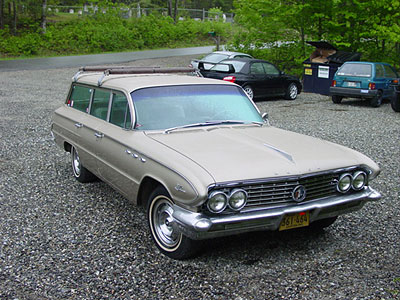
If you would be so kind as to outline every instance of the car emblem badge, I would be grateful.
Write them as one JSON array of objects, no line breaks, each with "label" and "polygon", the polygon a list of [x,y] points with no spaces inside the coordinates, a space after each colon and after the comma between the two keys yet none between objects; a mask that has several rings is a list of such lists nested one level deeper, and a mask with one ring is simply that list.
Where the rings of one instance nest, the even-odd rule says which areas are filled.
[{"label": "car emblem badge", "polygon": [[304,200],[306,196],[306,190],[304,186],[300,185],[299,185],[295,187],[292,193],[292,199],[297,202],[300,202]]}]

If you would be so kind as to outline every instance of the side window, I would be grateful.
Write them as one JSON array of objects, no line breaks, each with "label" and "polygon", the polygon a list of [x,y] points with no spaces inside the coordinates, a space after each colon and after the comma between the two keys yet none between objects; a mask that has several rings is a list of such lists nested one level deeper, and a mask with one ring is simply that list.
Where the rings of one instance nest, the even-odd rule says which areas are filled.
[{"label": "side window", "polygon": [[374,77],[381,78],[385,77],[384,74],[384,70],[382,65],[381,64],[377,64],[375,65],[376,71],[376,76]]},{"label": "side window", "polygon": [[250,68],[251,75],[252,74],[265,74],[264,69],[262,65],[262,63],[253,63]]},{"label": "side window", "polygon": [[271,64],[265,63],[263,63],[264,69],[265,69],[265,73],[269,75],[279,75],[280,72],[279,71],[276,67]]},{"label": "side window", "polygon": [[89,104],[92,91],[92,89],[87,87],[76,85],[72,86],[72,91],[70,97],[67,101],[67,105],[76,109],[83,112],[88,112]]},{"label": "side window", "polygon": [[94,92],[93,101],[92,101],[90,114],[101,119],[106,120],[107,118],[108,107],[110,98],[110,91],[96,89]]},{"label": "side window", "polygon": [[388,78],[393,78],[398,77],[394,70],[389,66],[387,65],[383,65],[385,72],[385,77]]},{"label": "side window", "polygon": [[112,106],[111,105],[110,119],[110,123],[114,124],[120,127],[127,128],[131,128],[131,117],[128,102],[125,96],[125,95],[118,93],[113,93]]}]

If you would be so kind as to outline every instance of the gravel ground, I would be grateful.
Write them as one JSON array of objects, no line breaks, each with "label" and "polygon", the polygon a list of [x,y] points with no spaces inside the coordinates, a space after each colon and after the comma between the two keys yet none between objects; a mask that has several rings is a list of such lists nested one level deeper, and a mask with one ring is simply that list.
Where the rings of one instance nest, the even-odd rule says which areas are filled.
[{"label": "gravel ground", "polygon": [[[299,230],[281,233],[269,232],[253,233],[209,241],[204,254],[197,258],[185,261],[176,261],[166,258],[157,251],[149,235],[143,210],[132,205],[104,183],[81,184],[72,178],[68,156],[52,142],[49,132],[52,112],[63,103],[72,76],[77,69],[0,72],[0,253],[0,299],[277,299],[400,299],[399,203],[400,153],[400,114],[393,112],[388,101],[379,108],[372,108],[362,101],[344,101],[342,105],[335,105],[325,96],[303,93],[295,101],[269,100],[257,103],[261,111],[269,113],[272,125],[336,142],[360,151],[374,159],[382,167],[382,174],[371,184],[385,195],[380,202],[369,204],[360,211],[340,217],[336,223],[320,234]],[[186,66],[192,57],[137,61],[130,64],[137,65]]]}]

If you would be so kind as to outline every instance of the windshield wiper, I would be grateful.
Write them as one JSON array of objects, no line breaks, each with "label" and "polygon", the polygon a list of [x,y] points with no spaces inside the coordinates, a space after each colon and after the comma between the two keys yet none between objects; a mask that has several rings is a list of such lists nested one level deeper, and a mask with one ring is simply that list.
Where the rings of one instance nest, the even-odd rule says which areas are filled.
[{"label": "windshield wiper", "polygon": [[212,120],[214,121],[209,121],[198,123],[189,124],[170,128],[164,130],[165,135],[166,134],[178,129],[190,128],[195,127],[207,126],[212,125],[231,124],[253,124],[261,126],[265,123],[253,121],[252,122],[248,122],[236,120]]}]

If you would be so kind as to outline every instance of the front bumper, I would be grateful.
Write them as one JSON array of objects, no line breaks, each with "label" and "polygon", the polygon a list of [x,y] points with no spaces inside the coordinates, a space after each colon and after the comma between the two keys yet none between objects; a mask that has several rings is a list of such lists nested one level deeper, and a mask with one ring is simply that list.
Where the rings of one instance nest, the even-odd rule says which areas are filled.
[{"label": "front bumper", "polygon": [[174,205],[173,208],[173,215],[174,221],[172,227],[190,238],[197,240],[232,235],[245,232],[265,230],[277,230],[284,216],[288,214],[310,211],[310,223],[317,220],[332,217],[351,212],[361,209],[366,202],[380,200],[381,194],[369,187],[365,187],[363,190],[355,194],[330,197],[325,198],[304,203],[296,203],[286,207],[266,209],[256,211],[227,215],[209,216],[202,213],[195,213]]},{"label": "front bumper", "polygon": [[330,95],[340,96],[344,97],[361,98],[372,98],[376,96],[378,92],[378,90],[374,90],[355,88],[334,87],[330,87]]}]

